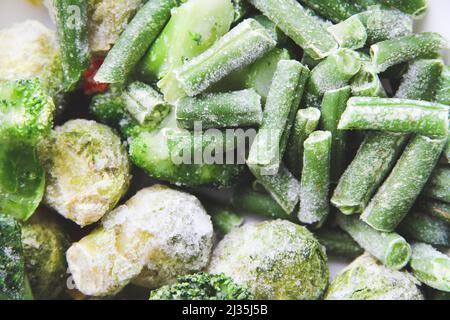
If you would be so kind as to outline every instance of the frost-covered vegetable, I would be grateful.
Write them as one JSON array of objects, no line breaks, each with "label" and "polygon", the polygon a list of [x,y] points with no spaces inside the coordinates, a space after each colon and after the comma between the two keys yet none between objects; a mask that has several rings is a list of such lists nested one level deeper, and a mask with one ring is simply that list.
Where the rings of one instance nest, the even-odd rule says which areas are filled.
[{"label": "frost-covered vegetable", "polygon": [[233,209],[233,208],[208,202],[205,206],[208,213],[211,217],[214,229],[220,231],[223,235],[227,234],[236,228],[242,226],[244,222],[244,218]]},{"label": "frost-covered vegetable", "polygon": [[130,165],[126,151],[118,135],[108,127],[89,120],[72,120],[54,130],[50,136],[39,144],[38,149],[39,157],[47,173],[47,184],[44,202],[65,217],[83,226],[96,222],[114,207],[127,190],[130,179]]},{"label": "frost-covered vegetable", "polygon": [[326,249],[327,254],[330,255],[330,254],[336,257],[355,258],[364,253],[364,249],[361,248],[356,241],[353,240],[350,235],[343,231],[338,229],[333,229],[328,227],[324,227],[314,232],[314,234],[319,241]]},{"label": "frost-covered vegetable", "polygon": [[132,281],[137,284],[150,288],[157,288],[174,282],[179,276],[200,271],[205,267],[208,262],[212,246],[213,229],[211,220],[198,200],[194,196],[159,185],[155,185],[140,191],[125,204],[119,207],[105,217],[98,228],[87,236],[71,246],[67,253],[67,259],[73,278],[78,289],[85,294],[96,296],[114,295]]},{"label": "frost-covered vegetable", "polygon": [[170,285],[164,286],[156,290],[151,292],[150,300],[249,300],[252,296],[245,287],[237,284],[230,278],[222,274],[214,275],[206,273],[198,273],[196,274],[180,277],[179,277],[175,283]]},{"label": "frost-covered vegetable", "polygon": [[247,286],[255,299],[321,299],[327,286],[329,274],[327,260],[324,249],[309,231],[305,228],[283,220],[277,220],[254,225],[246,225],[231,232],[219,243],[214,253],[207,271],[214,274],[223,273],[233,279],[236,283]]},{"label": "frost-covered vegetable", "polygon": [[29,20],[12,26],[12,27],[0,30],[0,40],[2,44],[2,50],[0,50],[0,81],[11,80],[21,80],[39,78],[42,84],[43,88],[47,90],[48,94],[54,98],[55,104],[59,107],[62,102],[64,94],[63,83],[63,74],[60,54],[55,32],[49,29],[37,21]]},{"label": "frost-covered vegetable", "polygon": [[418,281],[406,271],[398,271],[392,270],[384,266],[371,256],[369,254],[365,254],[354,261],[336,277],[329,287],[325,298],[328,300],[424,300],[423,296],[418,286]]},{"label": "frost-covered vegetable", "polygon": [[426,185],[424,190],[424,194],[429,197],[438,200],[448,203],[450,203],[450,168],[446,166],[437,166]]},{"label": "frost-covered vegetable", "polygon": [[58,297],[66,285],[66,279],[67,265],[65,257],[65,253],[69,246],[69,240],[62,227],[44,208],[40,208],[33,216],[30,220],[22,225],[22,243],[25,260],[25,268],[33,294],[35,299],[53,299]]}]

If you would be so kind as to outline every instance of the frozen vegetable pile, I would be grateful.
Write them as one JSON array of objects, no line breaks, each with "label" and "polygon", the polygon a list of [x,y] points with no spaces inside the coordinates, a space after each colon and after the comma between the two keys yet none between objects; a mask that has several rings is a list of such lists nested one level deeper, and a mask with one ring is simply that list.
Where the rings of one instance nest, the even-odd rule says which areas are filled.
[{"label": "frozen vegetable pile", "polygon": [[[447,43],[437,32],[413,33],[413,22],[426,14],[427,0],[115,0],[44,0],[55,25],[56,33],[35,21],[28,21],[0,30],[0,263],[0,299],[291,299],[448,299],[450,295],[450,152],[449,139],[450,71],[439,55]],[[330,283],[328,256],[355,260]],[[248,214],[264,217],[260,223],[248,221]]]}]

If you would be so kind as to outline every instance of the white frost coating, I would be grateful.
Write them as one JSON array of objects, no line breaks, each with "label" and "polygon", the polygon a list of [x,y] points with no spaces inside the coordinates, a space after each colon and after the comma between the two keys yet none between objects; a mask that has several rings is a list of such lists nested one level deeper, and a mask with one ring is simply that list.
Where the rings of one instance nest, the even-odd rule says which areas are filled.
[{"label": "white frost coating", "polygon": [[353,262],[338,275],[329,288],[326,297],[327,300],[424,300],[423,296],[418,287],[418,282],[408,272],[395,271],[384,266],[368,254],[364,254]]},{"label": "white frost coating", "polygon": [[68,263],[78,289],[85,294],[99,296],[111,295],[119,291],[131,281],[150,288],[156,288],[173,282],[178,276],[202,270],[208,262],[212,246],[213,229],[211,221],[198,199],[191,195],[158,185],[140,191],[124,205],[117,208],[103,219],[101,228],[74,244],[67,252]]}]

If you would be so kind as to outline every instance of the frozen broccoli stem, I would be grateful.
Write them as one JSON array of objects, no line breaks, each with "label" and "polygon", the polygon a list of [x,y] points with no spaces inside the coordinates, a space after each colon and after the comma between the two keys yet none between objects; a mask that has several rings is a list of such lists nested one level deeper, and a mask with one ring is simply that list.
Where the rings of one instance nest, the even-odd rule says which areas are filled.
[{"label": "frozen broccoli stem", "polygon": [[96,222],[116,205],[127,190],[131,178],[130,171],[130,165],[126,151],[119,137],[115,132],[108,127],[92,121],[82,120],[72,120],[60,127],[56,128],[50,136],[39,144],[38,149],[39,156],[47,175],[47,184],[44,202],[63,216],[75,222],[81,226],[85,226]]},{"label": "frozen broccoli stem", "polygon": [[29,294],[29,289],[27,286],[27,280],[25,274],[25,263],[23,253],[21,238],[21,230],[20,226],[12,217],[0,214],[0,300],[21,300],[26,299]]},{"label": "frozen broccoli stem", "polygon": [[389,232],[394,230],[407,214],[420,194],[432,172],[439,158],[445,143],[447,139],[433,139],[422,136],[415,136],[411,140],[387,179],[381,186],[364,211],[361,217],[364,221],[377,230]]},{"label": "frozen broccoli stem", "polygon": [[374,67],[377,72],[382,72],[393,66],[416,59],[430,59],[438,57],[441,49],[445,46],[446,41],[439,33],[425,32],[417,34],[404,36],[397,38],[383,41],[375,44],[370,47],[370,51]]},{"label": "frozen broccoli stem", "polygon": [[123,93],[123,99],[126,109],[133,118],[141,125],[147,127],[155,127],[163,121],[165,117],[169,114],[172,108],[171,105],[164,101],[164,99],[162,95],[150,86],[141,82],[132,82]]},{"label": "frozen broccoli stem", "polygon": [[445,66],[445,67],[440,77],[439,86],[436,95],[436,101],[441,104],[450,105],[450,66]]},{"label": "frozen broccoli stem", "polygon": [[425,13],[427,9],[427,0],[381,0],[381,2],[385,5],[394,7],[414,17],[415,18],[421,18]]},{"label": "frozen broccoli stem", "polygon": [[419,207],[419,211],[422,211],[430,216],[434,217],[444,222],[449,225],[450,225],[450,204],[443,202],[437,201],[430,199],[422,199],[422,202]]},{"label": "frozen broccoli stem", "polygon": [[165,76],[158,84],[167,101],[174,101],[185,95],[194,96],[202,92],[235,70],[242,68],[251,64],[275,47],[276,43],[264,27],[259,24],[255,19],[246,19],[231,30],[217,41],[207,50],[198,56],[185,63],[184,65],[174,70]]},{"label": "frozen broccoli stem", "polygon": [[330,178],[332,183],[337,183],[343,172],[345,170],[347,150],[346,151],[348,133],[342,130],[337,130],[338,123],[347,105],[347,102],[351,94],[351,88],[348,86],[339,89],[326,92],[324,95],[321,106],[321,127],[323,130],[331,132],[332,136],[331,157],[331,167]]},{"label": "frozen broccoli stem", "polygon": [[303,164],[300,188],[300,209],[298,215],[299,221],[306,224],[312,224],[319,227],[323,224],[327,217],[329,212],[330,167],[330,162],[332,139],[331,131],[315,131],[304,142]]},{"label": "frozen broccoli stem", "polygon": [[435,289],[446,292],[450,292],[450,256],[447,255],[440,252],[431,246],[423,243],[415,243],[412,247],[412,256],[410,266],[411,264],[412,273],[419,281]]},{"label": "frozen broccoli stem", "polygon": [[20,24],[16,24],[9,28],[0,30],[0,41],[2,44],[2,49],[0,52],[0,81],[15,80],[31,80],[38,77],[42,86],[54,100],[55,103],[58,107],[62,103],[64,95],[63,80],[63,74],[60,53],[56,37],[56,33],[36,21],[28,20]]},{"label": "frozen broccoli stem", "polygon": [[172,10],[172,15],[167,25],[146,54],[140,66],[140,71],[143,77],[149,80],[156,79],[160,79],[172,70],[181,66],[186,62],[198,55],[202,53],[212,45],[222,36],[229,31],[234,18],[234,10],[231,0],[218,0],[214,1],[206,0],[191,0],[184,3],[179,7]]},{"label": "frozen broccoli stem", "polygon": [[158,289],[151,292],[150,296],[150,300],[250,300],[252,296],[245,287],[237,284],[230,278],[222,274],[213,275],[204,272],[195,274],[179,277],[175,283]]},{"label": "frozen broccoli stem", "polygon": [[[165,128],[153,132],[143,131],[136,135],[130,142],[130,147],[129,151],[132,160],[135,165],[143,169],[152,177],[173,183],[190,186],[207,186],[222,187],[232,185],[245,168],[245,165],[233,164],[227,164],[223,158],[226,157],[226,149],[229,139],[220,130],[218,135],[213,134],[197,137],[194,133],[184,130],[169,128]],[[210,156],[212,161],[203,161]],[[216,162],[215,156],[220,157]],[[215,155],[210,154],[215,151]]]},{"label": "frozen broccoli stem", "polygon": [[240,215],[232,208],[212,203],[206,203],[205,206],[208,213],[211,217],[212,222],[215,229],[219,230],[223,235],[227,234],[236,228],[240,227],[244,222],[244,218]]},{"label": "frozen broccoli stem", "polygon": [[288,167],[295,177],[299,178],[301,172],[303,161],[302,163],[303,155],[303,146],[304,142],[309,136],[313,132],[314,132],[319,124],[321,113],[319,109],[315,108],[307,108],[298,110],[291,133],[287,147],[286,162],[287,160]]},{"label": "frozen broccoli stem", "polygon": [[348,214],[362,213],[373,195],[387,176],[394,165],[409,138],[405,135],[393,133],[375,132],[370,132],[366,137],[353,160],[342,175],[331,199],[331,203],[343,213]]},{"label": "frozen broccoli stem", "polygon": [[278,64],[270,89],[263,115],[263,121],[254,142],[251,147],[247,161],[247,164],[251,167],[253,171],[265,171],[261,174],[275,174],[277,173],[286,148],[291,128],[302,96],[305,83],[309,74],[308,69],[298,62],[293,60],[281,60]]},{"label": "frozen broccoli stem", "polygon": [[55,107],[52,100],[43,89],[38,79],[34,80],[21,80],[0,82],[0,136],[4,139],[16,139],[34,144],[50,132],[53,122],[53,114]]},{"label": "frozen broccoli stem", "polygon": [[[278,220],[252,225],[245,225],[227,235],[218,245],[213,254],[208,270],[212,274],[224,274],[230,277],[238,284],[246,286],[255,299],[279,300],[309,300],[320,299],[323,295],[328,283],[329,273],[325,250],[308,230],[303,227],[284,220]],[[249,255],[253,259],[248,259]]]},{"label": "frozen broccoli stem", "polygon": [[337,48],[337,44],[322,24],[308,14],[304,8],[296,0],[249,0],[249,2],[276,24],[279,28],[310,56],[314,59],[321,59],[331,54]]},{"label": "frozen broccoli stem", "polygon": [[394,232],[388,233],[378,231],[372,228],[355,216],[351,216],[339,215],[337,220],[340,227],[350,235],[358,244],[388,267],[392,269],[399,270],[403,268],[409,262],[411,254],[411,250],[410,246],[402,236]]},{"label": "frozen broccoli stem", "polygon": [[216,128],[249,127],[256,127],[260,125],[262,121],[263,113],[261,103],[261,97],[252,89],[223,93],[210,93],[195,97],[183,97],[177,102],[176,115],[179,126],[185,129],[194,129],[196,123],[201,124],[203,129]]},{"label": "frozen broccoli stem", "polygon": [[212,246],[213,229],[211,221],[198,199],[191,195],[159,185],[155,185],[140,191],[123,205],[114,210],[105,217],[98,228],[90,234],[71,246],[67,252],[67,261],[75,283],[78,290],[87,295],[102,296],[114,295],[131,282],[150,288],[157,288],[174,282],[179,276],[201,271],[208,262]]},{"label": "frozen broccoli stem", "polygon": [[434,171],[426,185],[424,189],[424,195],[425,195],[436,200],[439,200],[450,204],[450,168],[446,166],[438,166]]},{"label": "frozen broccoli stem", "polygon": [[288,170],[284,165],[281,165],[276,175],[267,175],[256,169],[250,167],[250,169],[257,179],[257,182],[262,185],[265,189],[280,206],[285,212],[287,217],[292,213],[299,201],[300,187],[300,183]]},{"label": "frozen broccoli stem", "polygon": [[232,200],[233,207],[237,210],[243,211],[243,212],[255,214],[271,218],[286,218],[288,217],[284,209],[267,193],[254,190],[250,187],[239,186],[233,193]]},{"label": "frozen broccoli stem", "polygon": [[348,19],[338,24],[328,27],[328,31],[332,34],[334,38],[341,48],[358,49],[362,48],[365,46],[367,39],[367,35],[366,28],[357,16],[353,16]]},{"label": "frozen broccoli stem", "polygon": [[433,137],[446,137],[448,133],[448,106],[429,102],[395,98],[391,99],[387,98],[367,97],[352,97],[348,102],[347,107],[340,120],[338,129],[345,130],[375,130],[418,134]]},{"label": "frozen broccoli stem", "polygon": [[369,10],[362,12],[356,16],[362,23],[364,25],[367,35],[367,43],[372,44],[386,40],[394,39],[413,34],[413,19],[409,16],[396,9],[381,8],[377,6],[369,8]]},{"label": "frozen broccoli stem", "polygon": [[50,214],[46,209],[40,208],[27,223],[22,225],[22,242],[25,260],[25,268],[35,300],[36,299],[54,299],[58,297],[64,289],[66,285],[66,279],[67,265],[65,257],[65,253],[68,248],[70,243],[62,228]]},{"label": "frozen broccoli stem", "polygon": [[25,221],[31,217],[42,200],[44,196],[45,188],[45,173],[40,163],[37,155],[35,146],[29,144],[16,141],[8,141],[2,140],[0,144],[0,212],[7,215],[11,216],[20,221]]},{"label": "frozen broccoli stem", "polygon": [[425,300],[419,288],[419,282],[411,275],[405,271],[398,271],[387,268],[371,256],[369,254],[365,254],[354,261],[340,273],[336,277],[328,289],[325,299],[328,300]]},{"label": "frozen broccoli stem", "polygon": [[364,253],[364,249],[361,248],[356,241],[355,241],[345,232],[341,230],[337,229],[326,228],[322,228],[314,232],[314,234],[319,241],[326,249],[327,254],[330,254],[337,257],[354,258],[359,256]]},{"label": "frozen broccoli stem", "polygon": [[419,60],[412,62],[409,66],[407,71],[403,76],[403,78],[399,88],[395,96],[396,98],[429,101],[434,101],[437,90],[438,84],[436,80],[442,72],[444,66],[442,61],[437,59],[432,60]]},{"label": "frozen broccoli stem", "polygon": [[72,91],[77,87],[84,73],[89,66],[90,62],[90,56],[88,38],[88,0],[53,0],[53,4],[55,8],[55,17],[60,48],[64,79],[64,86],[67,91]]},{"label": "frozen broccoli stem", "polygon": [[147,2],[137,13],[108,54],[104,62],[94,78],[96,82],[105,83],[124,83],[136,65],[159,34],[166,24],[170,17],[170,10],[178,5],[177,0],[153,0]]}]

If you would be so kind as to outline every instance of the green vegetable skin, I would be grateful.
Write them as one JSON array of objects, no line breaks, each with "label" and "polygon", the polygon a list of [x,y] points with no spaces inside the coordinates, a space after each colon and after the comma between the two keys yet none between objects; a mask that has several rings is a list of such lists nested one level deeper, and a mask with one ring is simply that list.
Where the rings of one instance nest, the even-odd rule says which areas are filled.
[{"label": "green vegetable skin", "polygon": [[429,245],[421,243],[417,243],[412,246],[411,268],[414,276],[423,283],[435,289],[450,293],[450,258],[448,255],[441,253]]},{"label": "green vegetable skin", "polygon": [[234,17],[234,9],[230,0],[218,0],[214,1],[206,0],[191,0],[184,3],[179,7],[172,10],[172,15],[167,25],[146,54],[139,67],[139,71],[146,80],[160,79],[172,70],[182,65],[187,61],[200,54],[210,47],[215,41],[228,32],[233,21]]},{"label": "green vegetable skin", "polygon": [[75,89],[79,83],[84,73],[89,66],[90,62],[90,55],[88,39],[88,0],[54,0],[53,4],[55,8],[56,16],[56,22],[61,53],[62,67],[63,65],[64,85],[66,90],[71,91]]},{"label": "green vegetable skin", "polygon": [[234,229],[240,227],[244,222],[244,218],[238,214],[233,209],[226,206],[223,206],[212,203],[206,203],[205,206],[209,215],[210,215],[214,228],[219,230],[224,235],[230,233]]},{"label": "green vegetable skin", "polygon": [[424,195],[428,196],[428,197],[448,203],[450,203],[450,168],[445,166],[438,166],[434,171],[425,187],[424,191]]},{"label": "green vegetable skin", "polygon": [[300,209],[298,215],[299,221],[306,224],[313,224],[319,227],[323,224],[327,217],[329,212],[330,165],[330,161],[332,140],[332,134],[328,131],[315,131],[304,142],[303,164],[300,188]]},{"label": "green vegetable skin", "polygon": [[422,199],[423,202],[419,205],[419,210],[420,210],[433,217],[437,218],[442,221],[448,224],[450,224],[450,204],[444,202],[436,201],[429,199]]},{"label": "green vegetable skin", "polygon": [[312,9],[318,14],[334,22],[339,22],[344,20],[364,10],[364,7],[354,1],[338,0],[301,0],[304,4]]},{"label": "green vegetable skin", "polygon": [[411,254],[411,250],[410,246],[403,237],[398,234],[393,232],[389,233],[380,232],[372,228],[368,225],[361,221],[358,217],[352,216],[338,215],[338,225],[345,231],[363,248],[388,267],[395,270],[400,270],[409,262]]},{"label": "green vegetable skin", "polygon": [[304,8],[295,0],[249,0],[249,2],[275,23],[278,27],[310,56],[314,59],[321,59],[331,54],[337,48],[337,44],[321,23],[312,17],[308,15]]},{"label": "green vegetable skin", "polygon": [[441,104],[450,105],[450,66],[446,66],[443,71],[440,78],[439,85],[436,96],[436,101]]},{"label": "green vegetable skin", "polygon": [[198,274],[189,275],[178,278],[174,284],[165,286],[151,292],[150,296],[150,300],[249,300],[253,297],[246,288],[237,284],[230,278],[223,274],[213,275],[206,273],[196,273]]},{"label": "green vegetable skin", "polygon": [[314,234],[319,241],[326,249],[328,254],[333,255],[337,257],[354,258],[364,253],[364,249],[363,249],[345,232],[338,229],[322,228],[314,232]]},{"label": "green vegetable skin", "polygon": [[448,106],[422,101],[392,98],[358,97],[352,97],[348,102],[348,106],[343,114],[339,123],[338,129],[345,130],[376,130],[419,134],[434,137],[446,137],[448,133]]},{"label": "green vegetable skin", "polygon": [[366,28],[357,16],[353,16],[348,19],[338,24],[330,26],[328,30],[333,36],[340,47],[352,49],[359,49],[365,46],[367,39],[367,35]]},{"label": "green vegetable skin", "polygon": [[375,229],[388,232],[393,231],[406,215],[413,205],[425,185],[433,170],[438,160],[447,139],[433,139],[422,136],[415,136],[409,143],[389,176],[380,188],[369,204],[365,209],[361,217],[367,223]]},{"label": "green vegetable skin", "polygon": [[352,78],[351,83],[352,95],[355,96],[378,97],[387,97],[386,92],[381,82],[379,75],[375,71],[372,65],[369,57],[365,55],[361,55],[361,60],[362,64],[360,69],[358,73]]},{"label": "green vegetable skin", "polygon": [[147,2],[138,12],[129,24],[114,46],[109,52],[104,62],[94,78],[96,82],[105,83],[124,83],[136,65],[159,34],[170,17],[170,10],[178,5],[176,0],[153,0]]},{"label": "green vegetable skin", "polygon": [[382,3],[388,6],[391,6],[396,8],[402,11],[415,17],[415,18],[419,18],[423,16],[425,13],[427,9],[427,0],[381,0]]}]

